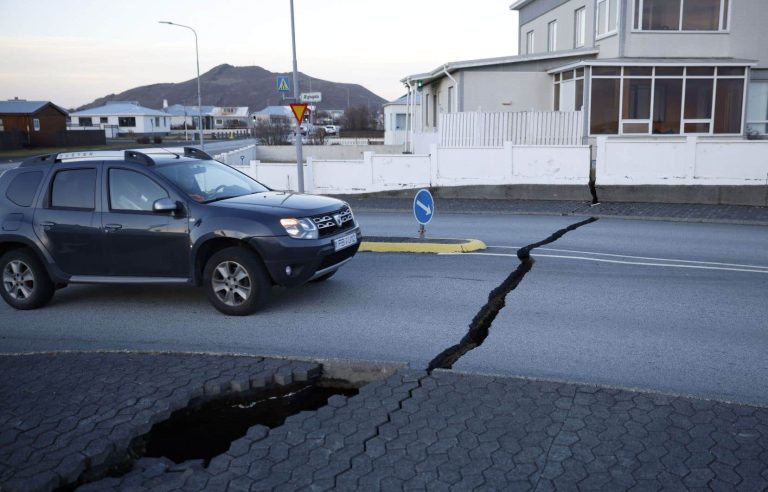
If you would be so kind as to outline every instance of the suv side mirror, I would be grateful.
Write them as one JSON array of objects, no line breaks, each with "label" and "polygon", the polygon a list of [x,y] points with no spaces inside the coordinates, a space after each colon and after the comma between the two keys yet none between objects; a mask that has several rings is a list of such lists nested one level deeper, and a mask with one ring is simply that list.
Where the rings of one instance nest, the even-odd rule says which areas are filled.
[{"label": "suv side mirror", "polygon": [[153,204],[153,212],[175,212],[179,210],[179,206],[177,202],[167,197],[156,200]]}]

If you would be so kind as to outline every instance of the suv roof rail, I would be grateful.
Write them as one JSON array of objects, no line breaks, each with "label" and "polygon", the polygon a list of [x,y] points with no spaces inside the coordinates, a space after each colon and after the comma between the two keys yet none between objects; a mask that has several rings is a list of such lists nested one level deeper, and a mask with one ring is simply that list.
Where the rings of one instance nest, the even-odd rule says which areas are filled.
[{"label": "suv roof rail", "polygon": [[124,152],[124,157],[126,161],[141,164],[148,166],[152,166],[156,163],[150,156],[144,153],[133,150],[128,150]]},{"label": "suv roof rail", "polygon": [[50,163],[56,162],[57,158],[57,154],[44,154],[24,159],[18,167]]},{"label": "suv roof rail", "polygon": [[198,149],[194,147],[183,147],[184,157],[189,157],[201,159],[212,160],[212,158],[209,154],[202,150]]}]

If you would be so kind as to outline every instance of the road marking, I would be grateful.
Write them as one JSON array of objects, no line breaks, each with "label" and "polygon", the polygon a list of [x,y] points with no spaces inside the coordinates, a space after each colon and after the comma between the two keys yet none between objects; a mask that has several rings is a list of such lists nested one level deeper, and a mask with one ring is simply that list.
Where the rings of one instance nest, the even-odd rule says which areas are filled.
[{"label": "road marking", "polygon": [[[550,251],[570,253],[598,256],[604,256],[620,258],[626,258],[666,262],[687,263],[701,265],[711,265],[724,266],[753,269],[763,269],[768,270],[768,266],[714,262],[687,260],[637,256],[614,254],[592,252],[561,249],[549,248],[536,248],[541,251]],[[509,246],[488,246],[488,248],[509,249],[517,250],[521,247]]]},{"label": "road marking", "polygon": [[[733,268],[697,265],[687,265],[663,263],[635,262],[576,256],[537,254],[533,254],[533,258],[547,257],[552,258],[571,259],[598,262],[642,266],[650,266],[674,268],[683,268],[709,270],[726,271],[743,272],[768,274],[768,269]],[[486,256],[509,257],[517,257],[517,254],[489,253],[462,253],[466,256]],[[456,255],[456,253],[439,253],[439,255]],[[766,268],[764,267],[755,267],[758,268]]]}]

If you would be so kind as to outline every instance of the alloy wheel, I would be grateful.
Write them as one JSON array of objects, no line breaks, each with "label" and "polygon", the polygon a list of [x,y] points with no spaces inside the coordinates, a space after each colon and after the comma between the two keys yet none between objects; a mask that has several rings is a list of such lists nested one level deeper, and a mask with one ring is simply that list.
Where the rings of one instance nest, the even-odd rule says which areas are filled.
[{"label": "alloy wheel", "polygon": [[219,299],[228,306],[238,306],[245,302],[250,296],[252,287],[251,277],[246,269],[238,263],[233,261],[225,261],[218,264],[215,268],[211,279],[213,291]]},{"label": "alloy wheel", "polygon": [[23,301],[29,299],[33,294],[35,287],[35,278],[32,270],[28,264],[20,260],[13,260],[6,264],[2,274],[3,286],[10,297],[16,300]]}]

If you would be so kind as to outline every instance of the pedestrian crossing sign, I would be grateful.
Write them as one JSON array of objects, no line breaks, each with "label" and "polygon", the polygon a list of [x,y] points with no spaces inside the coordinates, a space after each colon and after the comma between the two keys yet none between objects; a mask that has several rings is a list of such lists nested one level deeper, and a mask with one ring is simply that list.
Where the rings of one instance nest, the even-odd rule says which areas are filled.
[{"label": "pedestrian crossing sign", "polygon": [[277,77],[277,91],[286,93],[290,91],[290,86],[289,81],[287,76],[279,76],[281,77]]}]

